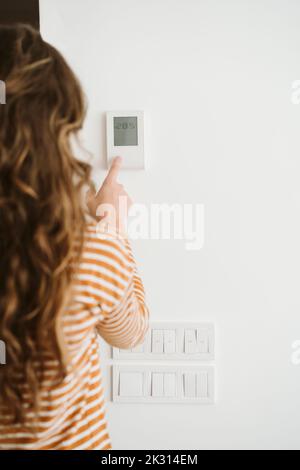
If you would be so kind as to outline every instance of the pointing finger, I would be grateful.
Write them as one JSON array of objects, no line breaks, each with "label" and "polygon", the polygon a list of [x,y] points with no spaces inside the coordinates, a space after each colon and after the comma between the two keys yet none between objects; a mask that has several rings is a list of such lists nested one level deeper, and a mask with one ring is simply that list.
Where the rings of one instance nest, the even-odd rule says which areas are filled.
[{"label": "pointing finger", "polygon": [[116,157],[113,161],[111,167],[105,180],[106,183],[112,183],[117,181],[121,167],[122,167],[122,158],[120,157]]}]

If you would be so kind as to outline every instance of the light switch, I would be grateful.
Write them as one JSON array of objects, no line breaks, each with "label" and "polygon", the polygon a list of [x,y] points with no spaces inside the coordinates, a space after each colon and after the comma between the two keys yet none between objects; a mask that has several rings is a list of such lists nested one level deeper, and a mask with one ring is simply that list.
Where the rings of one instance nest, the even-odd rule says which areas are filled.
[{"label": "light switch", "polygon": [[157,397],[162,397],[164,394],[164,374],[162,373],[152,373],[152,393],[151,391],[152,396]]},{"label": "light switch", "polygon": [[176,351],[176,331],[174,330],[164,330],[164,353],[167,354],[174,354]]},{"label": "light switch", "polygon": [[199,329],[197,331],[198,335],[198,339],[197,337],[198,343],[198,347],[199,353],[205,354],[209,353],[209,334],[207,330],[203,330]]},{"label": "light switch", "polygon": [[139,397],[143,396],[143,386],[144,374],[137,372],[120,372],[119,379],[119,395],[123,397]]},{"label": "light switch", "polygon": [[201,372],[197,374],[196,381],[196,389],[197,391],[196,396],[200,398],[208,398],[209,394],[208,393],[208,373],[206,372]]},{"label": "light switch", "polygon": [[164,396],[169,397],[175,397],[176,395],[176,374],[172,373],[166,373],[168,374],[164,374]]},{"label": "light switch", "polygon": [[163,330],[152,330],[152,353],[159,354],[163,354],[164,338]]},{"label": "light switch", "polygon": [[193,329],[188,329],[186,330],[185,331],[185,335],[184,339],[185,343],[185,347],[184,349],[186,354],[195,354],[198,352],[197,343],[197,330]]},{"label": "light switch", "polygon": [[139,354],[144,352],[144,344],[142,344],[137,346],[130,351],[133,353],[139,353]]},{"label": "light switch", "polygon": [[188,398],[192,398],[196,397],[196,374],[194,373],[185,373],[184,376],[184,396]]}]

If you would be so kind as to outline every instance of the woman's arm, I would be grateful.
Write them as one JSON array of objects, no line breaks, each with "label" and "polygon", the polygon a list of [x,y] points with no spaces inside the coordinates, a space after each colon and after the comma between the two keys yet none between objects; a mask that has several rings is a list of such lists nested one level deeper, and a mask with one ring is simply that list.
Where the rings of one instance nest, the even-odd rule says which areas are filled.
[{"label": "woman's arm", "polygon": [[[111,345],[124,349],[132,348],[141,343],[145,336],[148,326],[149,313],[145,303],[145,294],[143,284],[138,272],[136,264],[129,241],[124,234],[128,212],[120,213],[120,207],[124,208],[125,199],[128,211],[132,202],[123,186],[118,183],[118,177],[122,162],[121,158],[116,158],[98,194],[89,194],[88,207],[93,216],[98,218],[97,241],[102,273],[98,280],[105,295],[102,296],[100,305],[103,319],[97,324],[97,329],[101,336]],[[106,212],[109,208],[112,208],[107,221]],[[108,224],[109,230],[107,230],[106,222]],[[122,205],[120,202],[122,197]]]},{"label": "woman's arm", "polygon": [[[123,294],[118,300],[118,302],[113,309],[106,313],[104,319],[98,323],[97,328],[99,334],[111,345],[123,349],[129,349],[134,347],[143,342],[146,333],[148,329],[149,315],[145,300],[145,294],[142,281],[137,271],[136,264],[134,260],[130,246],[127,240],[123,245],[128,254],[130,261],[131,272],[130,272],[127,286],[124,289]],[[118,276],[117,269],[114,275]]]}]

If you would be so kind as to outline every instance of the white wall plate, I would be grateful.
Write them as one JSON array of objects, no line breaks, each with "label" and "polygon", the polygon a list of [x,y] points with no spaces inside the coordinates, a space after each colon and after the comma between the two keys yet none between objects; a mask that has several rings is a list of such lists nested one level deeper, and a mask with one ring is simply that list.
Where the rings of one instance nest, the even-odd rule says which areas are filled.
[{"label": "white wall plate", "polygon": [[115,365],[112,367],[113,381],[113,392],[112,400],[116,403],[146,403],[193,404],[209,405],[214,403],[215,399],[215,373],[213,367],[189,366],[169,366],[141,365],[133,364],[131,365]]},{"label": "white wall plate", "polygon": [[124,350],[116,348],[112,348],[112,353],[113,359],[124,360],[184,360],[213,361],[215,356],[215,331],[214,324],[209,323],[179,322],[181,323],[167,322],[155,322],[151,324],[143,344],[131,350]]}]

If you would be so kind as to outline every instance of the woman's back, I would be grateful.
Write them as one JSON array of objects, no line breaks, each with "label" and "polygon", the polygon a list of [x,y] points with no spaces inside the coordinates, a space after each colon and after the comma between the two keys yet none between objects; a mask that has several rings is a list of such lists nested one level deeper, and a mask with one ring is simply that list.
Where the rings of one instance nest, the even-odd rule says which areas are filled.
[{"label": "woman's back", "polygon": [[[10,424],[9,417],[2,407],[0,423],[0,449],[68,450],[73,449],[109,449],[111,445],[105,417],[105,407],[100,365],[98,332],[111,344],[123,348],[132,347],[143,339],[147,329],[148,315],[144,302],[144,293],[141,281],[137,273],[128,242],[117,239],[114,235],[102,237],[97,232],[96,225],[89,225],[86,231],[81,262],[75,274],[72,299],[62,318],[62,326],[66,337],[70,362],[70,369],[63,382],[58,384],[59,379],[57,361],[50,356],[46,357],[45,375],[41,390],[41,402],[34,436],[28,427]],[[29,425],[34,423],[35,416],[31,413],[27,417]]]},{"label": "woman's back", "polygon": [[[13,27],[0,27],[0,79],[6,82],[6,104],[0,106],[0,337],[6,344],[7,365],[0,367],[0,449],[107,449],[111,446],[106,424],[97,335],[101,335],[109,344],[128,349],[142,342],[147,329],[148,315],[144,300],[144,292],[126,236],[120,236],[122,218],[119,209],[120,196],[130,203],[129,197],[117,180],[120,164],[119,160],[115,161],[100,191],[95,195],[90,191],[87,205],[82,191],[91,186],[89,165],[75,158],[70,141],[82,127],[85,114],[85,106],[81,87],[73,72],[58,51],[44,41],[38,32],[29,27],[20,25]],[[98,220],[96,215],[98,206],[112,207],[116,216],[115,223],[104,214]]]}]

